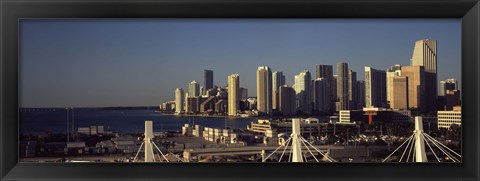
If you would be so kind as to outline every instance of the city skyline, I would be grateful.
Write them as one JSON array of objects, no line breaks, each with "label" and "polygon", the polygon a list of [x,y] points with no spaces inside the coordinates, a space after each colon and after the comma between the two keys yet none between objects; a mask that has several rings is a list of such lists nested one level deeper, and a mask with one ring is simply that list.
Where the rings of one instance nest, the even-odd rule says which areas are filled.
[{"label": "city skyline", "polygon": [[[363,80],[364,76],[363,66],[370,66],[375,69],[384,70],[396,64],[409,65],[415,42],[420,39],[434,39],[438,41],[438,78],[436,83],[438,88],[439,81],[451,78],[457,79],[460,91],[461,84],[460,69],[460,57],[460,22],[449,20],[434,20],[414,21],[396,20],[392,22],[376,20],[357,20],[341,21],[304,20],[298,21],[254,20],[250,21],[240,20],[231,22],[219,20],[209,21],[166,21],[165,23],[185,31],[188,26],[200,27],[200,33],[190,32],[189,39],[174,37],[163,45],[161,39],[145,43],[173,49],[172,44],[181,47],[183,41],[187,47],[202,49],[199,45],[188,45],[201,42],[202,37],[193,36],[200,34],[212,34],[206,30],[217,31],[221,36],[217,37],[211,42],[204,41],[208,49],[212,49],[210,54],[193,49],[192,54],[199,54],[197,61],[191,57],[190,61],[174,61],[178,59],[188,60],[179,52],[168,54],[169,58],[156,60],[155,54],[149,54],[145,60],[134,58],[142,53],[133,47],[122,47],[131,56],[117,63],[113,56],[107,53],[118,53],[118,47],[104,47],[106,53],[92,52],[97,56],[83,56],[91,59],[84,62],[88,65],[79,65],[77,54],[89,50],[85,45],[83,51],[75,51],[80,40],[75,41],[55,54],[51,48],[59,46],[40,41],[45,37],[38,37],[41,33],[31,32],[32,28],[44,30],[55,26],[47,24],[56,24],[57,28],[66,29],[65,24],[71,24],[75,27],[84,24],[86,30],[92,34],[105,33],[107,28],[102,26],[123,26],[121,21],[107,21],[102,23],[85,21],[76,22],[62,21],[49,21],[44,25],[35,21],[22,22],[21,31],[21,57],[20,74],[21,107],[100,106],[123,106],[157,105],[162,102],[173,100],[175,87],[188,90],[188,83],[194,80],[204,86],[202,71],[208,69],[214,72],[213,85],[226,86],[228,75],[237,72],[243,78],[240,87],[250,88],[250,96],[256,96],[255,69],[262,65],[271,67],[272,71],[284,72],[286,84],[292,86],[294,75],[306,69],[315,76],[315,64],[335,65],[340,62],[347,62],[350,69],[357,72],[357,80]],[[383,35],[370,36],[373,46],[365,38],[352,35],[346,37],[354,40],[363,39],[365,41],[347,41],[339,36],[347,34],[370,34],[365,26],[377,26],[388,33],[402,24],[413,24],[426,35],[411,35],[407,38],[393,38],[393,42],[379,41]],[[317,35],[312,30],[326,28],[324,24],[341,29],[337,34]],[[245,44],[255,42],[254,37],[265,36],[268,31],[278,33],[257,43],[266,45],[249,47]],[[327,35],[336,37],[338,42],[331,47],[315,41],[325,39]],[[139,26],[154,26],[155,21],[127,21],[122,23]],[[71,29],[58,36],[72,40],[68,35],[86,33]],[[230,37],[234,32],[244,37],[254,38],[251,40],[242,40]],[[247,35],[229,27],[233,26],[249,30]],[[357,27],[360,31],[341,31],[342,27]],[[337,51],[345,43],[351,43],[350,48],[343,49],[343,53]],[[157,65],[158,71],[150,72],[145,66]],[[127,41],[138,42],[142,38],[127,37]],[[48,56],[41,50],[47,49],[52,60],[45,60]],[[285,43],[272,47],[268,47],[279,41]],[[298,33],[304,31],[312,31],[305,36]],[[101,39],[97,41],[105,45],[111,44]],[[154,47],[147,47],[148,53],[154,52]],[[243,61],[237,60],[244,57],[255,57]],[[226,46],[222,48],[218,43],[238,46]],[[109,38],[129,33],[121,32]],[[272,29],[285,26],[287,30]],[[439,29],[434,26],[440,27],[444,26],[451,29]],[[36,50],[43,43],[49,45]],[[379,46],[386,52],[378,53]],[[64,62],[59,61],[59,57],[64,57]],[[252,49],[256,47],[267,52]],[[229,40],[219,40],[226,36]],[[236,56],[228,56],[228,51]],[[62,40],[54,39],[57,44]],[[394,47],[392,51],[387,44]],[[39,64],[38,59],[45,61]],[[135,49],[139,52],[129,52]],[[206,60],[209,56],[213,60]],[[76,76],[83,75],[83,79]],[[335,52],[329,54],[329,50]],[[162,52],[158,56],[163,57]],[[85,71],[93,74],[85,74]],[[172,27],[162,27],[168,29]]]}]

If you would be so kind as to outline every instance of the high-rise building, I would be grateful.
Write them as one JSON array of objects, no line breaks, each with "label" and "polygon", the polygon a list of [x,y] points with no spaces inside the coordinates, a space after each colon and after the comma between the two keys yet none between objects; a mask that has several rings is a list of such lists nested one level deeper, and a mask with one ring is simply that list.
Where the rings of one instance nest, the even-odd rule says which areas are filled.
[{"label": "high-rise building", "polygon": [[424,66],[425,76],[425,111],[430,112],[435,111],[437,106],[436,102],[437,98],[437,44],[436,40],[423,39],[423,40],[416,40],[411,60],[413,66]]},{"label": "high-rise building", "polygon": [[283,74],[283,72],[273,72],[272,75],[272,87],[273,97],[272,108],[276,110],[277,108],[278,110],[279,100],[278,102],[279,96],[279,87],[285,85],[285,77]]},{"label": "high-rise building", "polygon": [[183,98],[184,92],[182,88],[177,88],[175,91],[175,113],[178,114],[184,113],[184,96]]},{"label": "high-rise building", "polygon": [[188,92],[190,97],[196,97],[200,95],[200,90],[199,83],[197,83],[194,79],[189,85],[189,92]]},{"label": "high-rise building", "polygon": [[240,98],[239,89],[239,75],[237,74],[233,74],[229,76],[228,77],[228,115],[231,116],[237,116],[237,113],[239,109],[239,96]]},{"label": "high-rise building", "polygon": [[330,113],[330,101],[328,93],[329,93],[329,89],[327,80],[323,78],[318,78],[313,81],[313,102],[314,110],[318,112],[319,113],[326,114]]},{"label": "high-rise building", "polygon": [[342,110],[348,110],[349,108],[349,79],[348,64],[344,62],[342,62],[337,64],[337,93],[339,109]]},{"label": "high-rise building", "polygon": [[348,85],[349,89],[348,90],[349,97],[348,95],[349,105],[349,110],[356,109],[357,109],[357,104],[358,100],[357,93],[357,74],[355,71],[351,70],[349,70],[349,74]]},{"label": "high-rise building", "polygon": [[389,93],[391,93],[390,106],[393,109],[401,110],[405,110],[408,109],[408,78],[404,76],[394,76],[390,78],[391,85],[388,86]]},{"label": "high-rise building", "polygon": [[359,81],[357,81],[357,94],[358,100],[357,109],[363,109],[365,106],[365,81],[361,80]]},{"label": "high-rise building", "polygon": [[271,69],[267,66],[259,66],[257,70],[257,109],[260,115],[261,114],[265,114],[270,115],[272,112],[272,73]]},{"label": "high-rise building", "polygon": [[316,65],[316,74],[315,79],[320,78],[322,78],[326,80],[328,92],[327,93],[329,101],[328,103],[330,107],[328,110],[331,111],[331,110],[335,110],[334,108],[334,104],[337,100],[336,91],[336,79],[334,78],[333,71],[333,66],[331,65]]},{"label": "high-rise building", "polygon": [[390,103],[391,100],[393,95],[392,92],[391,88],[393,88],[393,86],[392,77],[397,76],[401,76],[401,65],[397,64],[393,66],[386,70],[386,76],[387,84],[386,82],[387,92],[387,103]]},{"label": "high-rise building", "polygon": [[337,75],[333,75],[332,77],[331,86],[331,93],[332,99],[330,105],[331,103],[331,110],[338,111],[340,110],[338,109],[337,108],[336,104],[339,102],[336,102],[340,99],[338,99],[337,90],[337,81],[338,77]]},{"label": "high-rise building", "polygon": [[205,91],[213,88],[213,71],[211,70],[204,70],[204,83],[203,88],[204,86]]},{"label": "high-rise building", "polygon": [[446,90],[456,90],[457,88],[457,80],[452,78],[451,79],[447,79],[442,81],[440,81],[440,90],[439,95],[441,96],[445,96]]},{"label": "high-rise building", "polygon": [[296,94],[297,111],[298,110],[302,112],[302,113],[309,114],[311,113],[311,104],[312,100],[311,91],[311,75],[309,71],[305,70],[306,71],[301,72],[297,75],[295,75],[295,83],[294,87]]},{"label": "high-rise building", "polygon": [[425,110],[425,76],[424,67],[422,66],[402,66],[401,68],[401,72],[402,76],[404,76],[408,78],[408,105],[409,109],[415,109],[420,112],[424,112]]},{"label": "high-rise building", "polygon": [[386,104],[387,95],[386,94],[386,72],[382,70],[373,69],[373,68],[366,66],[365,69],[365,99],[366,107],[384,107]]},{"label": "high-rise building", "polygon": [[295,113],[296,107],[296,96],[295,91],[293,88],[286,85],[284,85],[279,87],[279,111],[284,115],[291,115]]}]

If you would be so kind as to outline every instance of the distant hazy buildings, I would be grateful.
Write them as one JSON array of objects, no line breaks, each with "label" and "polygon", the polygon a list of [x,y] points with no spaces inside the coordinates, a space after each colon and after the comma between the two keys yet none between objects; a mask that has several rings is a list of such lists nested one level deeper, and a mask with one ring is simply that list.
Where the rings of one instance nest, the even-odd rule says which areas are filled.
[{"label": "distant hazy buildings", "polygon": [[310,88],[311,82],[311,75],[309,71],[305,70],[305,71],[301,72],[297,75],[295,75],[295,82],[294,87],[296,94],[296,96],[297,110],[302,112],[303,113],[307,114],[311,113],[311,99],[312,101],[311,94],[311,86]]},{"label": "distant hazy buildings", "polygon": [[381,70],[377,70],[367,66],[365,68],[365,97],[366,107],[384,107],[386,104],[387,95],[386,94],[386,72]]},{"label": "distant hazy buildings", "polygon": [[349,108],[349,79],[348,64],[344,62],[342,62],[337,64],[337,92],[338,102],[338,106],[340,110],[348,110]]},{"label": "distant hazy buildings", "polygon": [[248,99],[248,89],[246,88],[240,87],[239,92],[239,97],[240,95],[239,99],[242,101],[244,101]]},{"label": "distant hazy buildings", "polygon": [[402,66],[401,68],[402,76],[404,76],[408,78],[408,104],[409,109],[415,109],[420,112],[424,112],[425,110],[425,76],[424,67],[422,66]]},{"label": "distant hazy buildings", "polygon": [[239,96],[240,98],[239,89],[240,89],[239,84],[239,75],[237,74],[233,74],[229,76],[228,77],[228,115],[231,116],[237,116],[237,115],[239,108]]},{"label": "distant hazy buildings", "polygon": [[204,86],[205,91],[213,88],[213,80],[214,82],[213,75],[213,71],[211,70],[204,70],[204,83],[203,88]]},{"label": "distant hazy buildings", "polygon": [[285,85],[285,75],[283,75],[283,72],[273,72],[272,75],[272,87],[273,97],[272,95],[273,100],[272,104],[272,108],[276,110],[277,108],[278,110],[279,102],[279,87]]},{"label": "distant hazy buildings", "polygon": [[259,66],[257,70],[257,109],[260,115],[261,114],[265,114],[270,115],[272,112],[272,73],[271,69],[267,66]]},{"label": "distant hazy buildings", "polygon": [[184,93],[183,89],[179,88],[178,87],[175,91],[175,113],[178,114],[184,113]]},{"label": "distant hazy buildings", "polygon": [[295,113],[296,109],[296,94],[294,89],[293,88],[286,85],[284,85],[279,87],[279,111],[284,115],[291,115]]},{"label": "distant hazy buildings", "polygon": [[423,40],[416,40],[412,56],[411,61],[412,66],[423,66],[425,73],[425,102],[426,112],[430,112],[435,110],[437,106],[436,102],[437,98],[437,44],[436,40],[423,39]]},{"label": "distant hazy buildings", "polygon": [[194,79],[191,83],[190,81],[189,88],[189,97],[196,97],[200,95],[200,90],[199,83],[197,83]]}]

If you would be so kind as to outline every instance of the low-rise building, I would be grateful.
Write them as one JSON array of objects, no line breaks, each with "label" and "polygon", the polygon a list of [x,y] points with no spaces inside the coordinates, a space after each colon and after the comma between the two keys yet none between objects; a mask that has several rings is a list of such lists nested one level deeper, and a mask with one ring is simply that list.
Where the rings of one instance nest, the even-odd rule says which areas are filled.
[{"label": "low-rise building", "polygon": [[443,128],[450,128],[452,124],[460,125],[461,127],[461,122],[462,116],[461,107],[459,106],[455,106],[452,111],[438,111],[437,114],[438,124],[438,129]]}]

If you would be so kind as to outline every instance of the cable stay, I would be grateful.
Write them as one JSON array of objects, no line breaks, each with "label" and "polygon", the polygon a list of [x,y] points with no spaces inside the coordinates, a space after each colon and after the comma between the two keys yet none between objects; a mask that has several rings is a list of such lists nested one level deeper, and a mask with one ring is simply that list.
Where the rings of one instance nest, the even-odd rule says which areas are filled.
[{"label": "cable stay", "polygon": [[457,153],[453,150],[440,142],[429,135],[423,132],[423,128],[422,117],[417,116],[415,119],[415,129],[412,135],[408,138],[398,147],[389,155],[381,162],[389,161],[390,157],[399,150],[406,144],[404,148],[403,152],[398,162],[428,162],[426,155],[425,143],[437,162],[442,162],[442,159],[437,154],[439,150],[442,153],[450,160],[454,162],[461,162],[461,155]]}]

